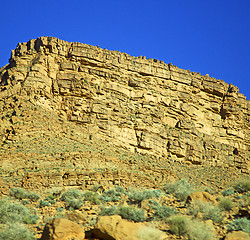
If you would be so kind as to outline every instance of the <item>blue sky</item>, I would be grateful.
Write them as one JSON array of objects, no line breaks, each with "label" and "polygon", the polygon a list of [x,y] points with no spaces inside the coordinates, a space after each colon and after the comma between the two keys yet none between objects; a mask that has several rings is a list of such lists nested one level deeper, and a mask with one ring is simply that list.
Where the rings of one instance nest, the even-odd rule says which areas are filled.
[{"label": "blue sky", "polygon": [[11,50],[15,48],[18,42],[24,42],[42,36],[54,36],[66,41],[87,43],[93,45],[98,45],[103,48],[125,52],[133,56],[138,56],[142,55],[148,58],[155,58],[168,63],[170,62],[181,68],[209,75],[218,79],[222,79],[239,87],[241,92],[250,100],[250,0],[170,0],[132,0],[85,0],[57,1],[53,0],[47,1],[15,0],[9,1],[1,1],[1,9],[0,20],[1,24],[0,33],[0,66],[7,65]]}]

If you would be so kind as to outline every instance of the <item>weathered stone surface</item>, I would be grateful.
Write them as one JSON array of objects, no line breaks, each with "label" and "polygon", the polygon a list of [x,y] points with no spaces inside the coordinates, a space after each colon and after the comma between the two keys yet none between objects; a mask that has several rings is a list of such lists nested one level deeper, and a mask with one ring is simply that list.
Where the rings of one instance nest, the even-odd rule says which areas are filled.
[{"label": "weathered stone surface", "polygon": [[191,203],[193,201],[200,201],[209,202],[215,204],[217,204],[217,202],[215,198],[215,197],[210,194],[206,192],[193,192],[195,193],[191,193],[187,198],[186,203]]},{"label": "weathered stone surface", "polygon": [[78,224],[71,221],[67,219],[57,218],[55,218],[48,222],[45,227],[42,235],[41,240],[82,240],[86,237],[84,231]]},{"label": "weathered stone surface", "polygon": [[150,236],[155,238],[154,239],[160,240],[167,239],[164,233],[159,230],[150,228],[140,223],[136,223],[128,222],[127,220],[123,220],[120,216],[116,215],[112,215],[114,216],[105,216],[99,217],[98,221],[97,222],[93,231],[93,234],[97,237],[101,239],[108,240],[141,240],[145,239],[146,236],[150,240]]},{"label": "weathered stone surface", "polygon": [[225,238],[225,240],[249,240],[250,238],[250,237],[247,233],[240,231],[234,231],[229,233],[228,233]]},{"label": "weathered stone surface", "polygon": [[[51,110],[66,120],[74,122],[82,127],[82,131],[88,133],[92,137],[102,138],[116,145],[134,152],[164,157],[180,162],[192,164],[239,168],[245,173],[249,173],[250,133],[250,104],[240,92],[238,88],[221,80],[180,69],[174,65],[143,57],[132,57],[126,54],[80,43],[72,43],[49,37],[42,37],[25,43],[20,43],[12,53],[10,64],[0,70],[1,83],[0,100],[4,101],[14,94],[28,95],[34,104]],[[12,126],[18,121],[13,112],[12,125],[3,118],[0,127],[0,136],[3,141],[14,141],[20,133]]]}]

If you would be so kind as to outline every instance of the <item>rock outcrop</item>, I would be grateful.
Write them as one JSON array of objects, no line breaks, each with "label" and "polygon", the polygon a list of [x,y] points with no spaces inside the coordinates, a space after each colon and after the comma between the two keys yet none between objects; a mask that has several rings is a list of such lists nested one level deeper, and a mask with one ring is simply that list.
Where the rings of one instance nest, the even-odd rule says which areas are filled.
[{"label": "rock outcrop", "polygon": [[[73,122],[81,127],[82,131],[89,135],[89,138],[101,138],[108,141],[112,144],[129,150],[133,152],[158,156],[187,164],[191,164],[238,168],[247,173],[249,169],[250,143],[250,103],[243,94],[240,94],[238,88],[221,80],[217,80],[207,75],[203,76],[197,73],[182,69],[155,59],[147,59],[143,57],[133,57],[128,54],[79,43],[66,42],[52,37],[41,37],[19,45],[13,51],[8,65],[0,69],[1,84],[0,89],[0,106],[3,112],[5,103],[15,94],[29,96],[33,104],[55,113],[62,119]],[[0,138],[2,142],[14,141],[18,136],[18,130],[15,126],[18,107],[8,114],[11,123],[6,123],[7,119],[0,119]]]},{"label": "rock outcrop", "polygon": [[133,223],[123,219],[118,215],[114,215],[112,216],[101,216],[98,220],[93,231],[94,236],[98,237],[99,239],[108,240],[145,240],[147,239],[166,240],[168,239],[165,234],[161,231],[157,229],[151,228],[142,224],[143,223]]},{"label": "rock outcrop", "polygon": [[83,229],[79,225],[74,222],[67,219],[59,218],[55,218],[48,222],[45,227],[42,235],[41,240],[84,240],[85,238],[85,234]]}]

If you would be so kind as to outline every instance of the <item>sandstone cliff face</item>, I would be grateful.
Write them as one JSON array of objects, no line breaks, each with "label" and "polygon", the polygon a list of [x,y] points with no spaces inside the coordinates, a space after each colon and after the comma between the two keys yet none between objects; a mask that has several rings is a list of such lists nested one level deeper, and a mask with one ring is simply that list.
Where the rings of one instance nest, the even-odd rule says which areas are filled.
[{"label": "sandstone cliff face", "polygon": [[[74,122],[80,126],[83,132],[88,133],[90,138],[100,138],[120,147],[139,153],[159,156],[188,164],[207,165],[240,168],[244,172],[249,172],[250,140],[250,102],[240,93],[238,88],[221,80],[217,80],[207,75],[203,76],[154,59],[147,59],[143,57],[132,57],[127,54],[79,43],[71,43],[50,37],[42,37],[19,45],[13,51],[8,65],[0,69],[1,82],[0,101],[5,102],[14,93],[29,96],[34,104],[57,113],[59,118]],[[5,128],[3,123],[0,132],[2,141],[12,141],[17,132],[12,124]],[[16,120],[12,113],[12,121]]]}]

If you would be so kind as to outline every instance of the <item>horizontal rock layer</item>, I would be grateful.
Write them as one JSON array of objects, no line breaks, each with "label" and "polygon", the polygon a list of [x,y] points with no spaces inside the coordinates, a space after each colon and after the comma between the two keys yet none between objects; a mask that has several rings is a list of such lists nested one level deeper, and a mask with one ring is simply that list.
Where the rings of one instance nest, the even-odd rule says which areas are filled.
[{"label": "horizontal rock layer", "polygon": [[[217,80],[207,75],[203,76],[198,73],[191,72],[155,59],[147,59],[143,57],[133,57],[127,54],[116,51],[111,51],[97,47],[80,43],[71,43],[51,37],[41,37],[19,45],[13,51],[8,65],[0,69],[1,83],[0,99],[6,99],[11,96],[13,92],[31,97],[34,103],[48,110],[54,111],[61,118],[74,122],[82,127],[82,131],[86,132],[91,139],[97,137],[108,141],[112,144],[135,152],[163,157],[188,164],[208,165],[226,167],[240,168],[244,172],[249,172],[250,140],[250,103],[243,94],[240,94],[238,88],[221,80]],[[3,140],[11,140],[12,129],[7,133],[3,129],[1,133]],[[15,122],[15,115],[10,119]]]}]

